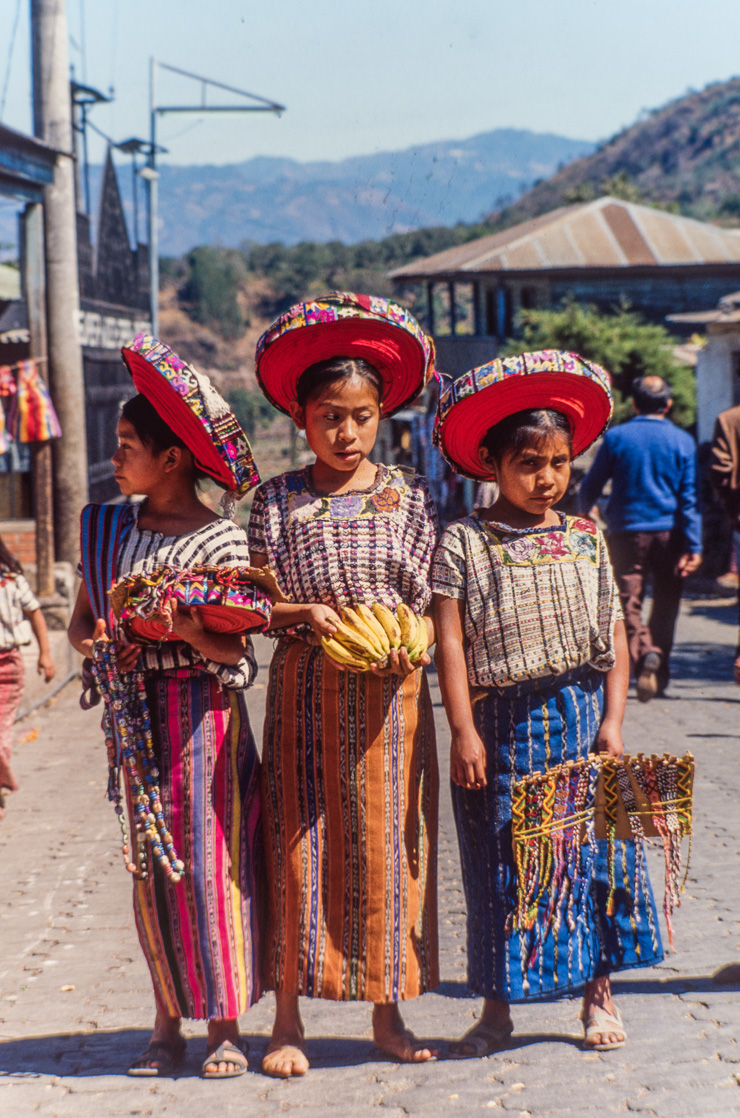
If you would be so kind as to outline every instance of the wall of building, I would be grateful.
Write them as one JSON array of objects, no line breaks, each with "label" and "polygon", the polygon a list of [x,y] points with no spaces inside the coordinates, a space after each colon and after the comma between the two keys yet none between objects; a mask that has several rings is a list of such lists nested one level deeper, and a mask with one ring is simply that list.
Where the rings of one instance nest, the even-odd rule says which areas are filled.
[{"label": "wall of building", "polygon": [[493,337],[468,335],[461,336],[435,335],[434,339],[437,359],[436,366],[439,371],[455,378],[470,369],[493,360],[497,356],[498,346],[497,339]]},{"label": "wall of building", "polygon": [[[549,295],[551,305],[555,305],[571,294],[578,302],[592,302],[606,311],[613,310],[625,300],[648,320],[663,323],[669,314],[690,312],[716,305],[729,291],[740,288],[740,267],[733,273],[712,274],[707,268],[701,275],[681,275],[680,270],[667,268],[654,277],[621,275],[599,278],[558,278],[550,274]],[[670,330],[675,333],[692,333],[695,327],[670,323]]]},{"label": "wall of building", "polygon": [[696,370],[697,396],[697,440],[699,444],[711,440],[716,417],[721,411],[740,403],[740,323],[733,327],[709,328],[706,346],[699,353]]}]

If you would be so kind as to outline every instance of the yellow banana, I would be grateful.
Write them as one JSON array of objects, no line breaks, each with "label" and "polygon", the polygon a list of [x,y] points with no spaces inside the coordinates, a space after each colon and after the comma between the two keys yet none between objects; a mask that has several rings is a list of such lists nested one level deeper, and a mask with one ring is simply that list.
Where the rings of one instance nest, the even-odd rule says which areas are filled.
[{"label": "yellow banana", "polygon": [[368,666],[368,662],[352,655],[345,647],[332,638],[327,637],[323,637],[321,642],[323,648],[327,655],[340,665],[354,668],[358,670],[367,670]]},{"label": "yellow banana", "polygon": [[336,626],[333,639],[348,649],[352,655],[361,658],[369,658],[370,662],[374,662],[377,658],[377,654],[372,644],[363,635],[347,626],[344,622],[340,621]]},{"label": "yellow banana", "polygon": [[423,616],[418,618],[419,632],[419,639],[413,651],[408,654],[413,663],[417,661],[424,655],[428,647],[428,631],[425,618]]},{"label": "yellow banana", "polygon": [[368,629],[372,631],[374,635],[376,643],[382,648],[384,657],[386,657],[390,650],[390,642],[387,633],[368,606],[363,603],[358,603],[354,608],[359,617],[363,620]]},{"label": "yellow banana", "polygon": [[372,607],[373,613],[382,626],[386,633],[389,641],[390,647],[397,649],[401,646],[401,631],[397,619],[393,614],[383,603],[375,602]]},{"label": "yellow banana", "polygon": [[342,621],[352,630],[369,642],[375,652],[377,661],[383,661],[386,655],[380,642],[376,637],[374,632],[359,615],[357,611],[350,607],[346,606],[341,609]]},{"label": "yellow banana", "polygon": [[401,634],[401,642],[408,650],[412,650],[415,646],[418,640],[419,634],[419,623],[417,618],[413,611],[404,603],[400,603],[396,611]]}]

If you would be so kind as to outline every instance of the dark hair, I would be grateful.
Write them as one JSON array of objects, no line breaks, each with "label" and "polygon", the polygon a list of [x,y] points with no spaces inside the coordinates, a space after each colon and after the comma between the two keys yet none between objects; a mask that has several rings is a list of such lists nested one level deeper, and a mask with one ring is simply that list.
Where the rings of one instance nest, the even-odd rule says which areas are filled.
[{"label": "dark hair", "polygon": [[[185,443],[169,426],[146,397],[142,394],[138,394],[124,403],[121,409],[121,417],[132,424],[140,441],[155,454],[159,454],[174,446],[188,449]],[[203,480],[211,476],[194,464],[195,480]]]},{"label": "dark hair", "polygon": [[12,554],[0,537],[0,570],[9,570],[18,574],[22,574],[23,570],[22,566],[18,559]]},{"label": "dark hair", "polygon": [[538,445],[546,438],[558,435],[566,440],[568,447],[572,452],[572,432],[569,421],[564,414],[552,409],[527,409],[509,415],[490,428],[481,442],[481,447],[487,449],[496,462],[500,463],[506,453],[516,454],[527,445]]},{"label": "dark hair", "polygon": [[299,376],[296,389],[296,399],[302,409],[310,399],[314,398],[330,386],[357,376],[370,384],[377,394],[379,405],[382,399],[384,385],[380,373],[371,363],[361,358],[337,356],[313,364],[305,369]]},{"label": "dark hair", "polygon": [[656,414],[666,412],[672,396],[670,387],[665,380],[655,375],[635,377],[632,383],[631,394],[637,411],[642,414]]}]

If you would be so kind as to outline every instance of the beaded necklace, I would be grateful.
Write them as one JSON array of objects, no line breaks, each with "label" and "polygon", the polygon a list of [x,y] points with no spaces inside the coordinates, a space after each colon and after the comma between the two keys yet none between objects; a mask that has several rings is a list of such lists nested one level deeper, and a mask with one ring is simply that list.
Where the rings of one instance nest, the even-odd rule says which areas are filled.
[{"label": "beaded necklace", "polygon": [[[126,868],[141,881],[149,877],[149,854],[173,884],[180,881],[185,868],[174,847],[173,839],[164,820],[158,769],[154,752],[150,715],[146,700],[144,673],[135,671],[119,672],[114,641],[96,640],[93,646],[92,669],[97,687],[104,700],[103,726],[109,763],[108,797],[114,803],[122,833],[122,852]],[[132,862],[121,791],[121,768],[125,769],[130,792],[136,837],[136,856]]]}]

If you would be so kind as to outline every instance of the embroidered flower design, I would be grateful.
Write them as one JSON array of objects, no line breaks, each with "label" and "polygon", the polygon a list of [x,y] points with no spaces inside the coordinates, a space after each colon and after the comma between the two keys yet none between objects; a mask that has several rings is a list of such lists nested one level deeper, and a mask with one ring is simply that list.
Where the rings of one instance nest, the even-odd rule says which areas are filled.
[{"label": "embroidered flower design", "polygon": [[330,500],[330,514],[332,518],[341,518],[353,516],[362,512],[363,506],[362,497],[355,495],[332,497]]},{"label": "embroidered flower design", "polygon": [[570,543],[571,549],[575,554],[588,556],[590,558],[594,558],[596,554],[596,539],[594,535],[580,531],[576,532],[572,532],[570,536]]},{"label": "embroidered flower design", "polygon": [[591,520],[584,518],[576,518],[571,521],[571,529],[581,532],[585,532],[592,536],[596,534],[596,525]]},{"label": "embroidered flower design", "polygon": [[376,509],[381,512],[390,512],[397,508],[400,502],[400,497],[398,492],[394,488],[386,487],[380,492],[372,495],[371,502]]},{"label": "embroidered flower design", "polygon": [[534,540],[526,538],[519,538],[506,543],[504,550],[506,556],[510,561],[519,562],[524,562],[530,560],[534,555],[537,549],[537,545]]},{"label": "embroidered flower design", "polygon": [[540,556],[563,557],[567,557],[570,552],[562,535],[553,533],[541,538],[538,542]]}]

